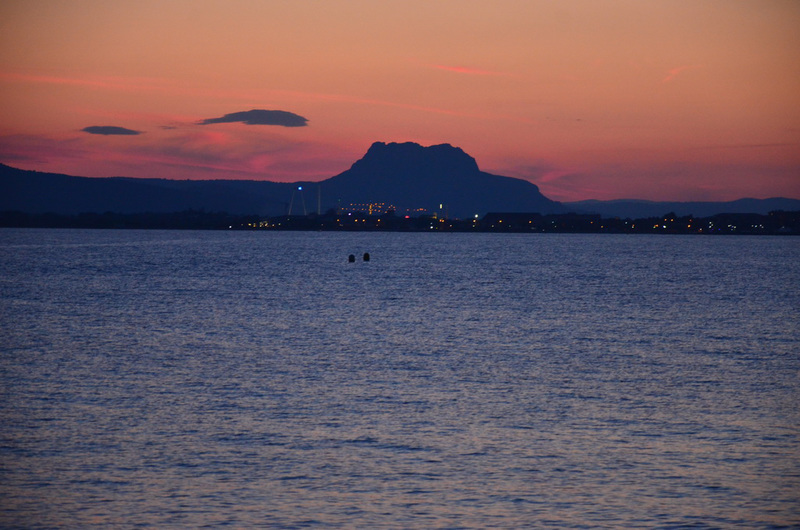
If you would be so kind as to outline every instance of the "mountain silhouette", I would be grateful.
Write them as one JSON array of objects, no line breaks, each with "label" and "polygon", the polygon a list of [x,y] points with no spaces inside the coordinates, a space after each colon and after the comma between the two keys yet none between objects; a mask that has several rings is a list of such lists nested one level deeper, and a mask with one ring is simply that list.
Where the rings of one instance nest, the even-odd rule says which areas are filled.
[{"label": "mountain silhouette", "polygon": [[699,216],[719,213],[756,212],[762,213],[774,209],[798,209],[799,201],[792,199],[748,199],[724,203],[665,203],[641,201],[584,201],[564,204],[553,201],[541,194],[537,186],[525,180],[495,175],[481,171],[474,159],[459,148],[446,144],[424,147],[416,143],[376,143],[349,169],[324,181],[285,183],[249,180],[176,180],[152,178],[91,178],[24,170],[0,164],[0,211],[13,211],[34,214],[50,213],[72,215],[83,213],[164,213],[198,210],[239,215],[280,216],[289,213],[296,215],[371,203],[382,203],[395,206],[399,215],[407,210],[435,212],[454,218],[482,217],[488,212],[552,214],[574,212],[600,214],[605,217],[642,217],[687,211]]},{"label": "mountain silhouette", "polygon": [[[422,209],[432,212],[444,209],[450,218],[482,215],[489,211],[554,213],[566,211],[561,205],[544,197],[535,185],[523,180],[493,175],[480,171],[475,160],[460,149],[446,144],[424,147],[415,143],[376,143],[349,170],[320,182],[283,183],[247,180],[178,180],[143,178],[89,178],[22,170],[0,164],[0,211],[71,214],[113,212],[117,213],[172,212],[190,209],[227,212],[232,214],[283,215],[289,212],[290,203],[293,215],[335,208],[348,208],[351,204],[382,203],[394,205],[400,212],[410,209]],[[297,194],[299,185],[305,190]]]},{"label": "mountain silhouette", "polygon": [[91,178],[24,170],[0,164],[0,211],[16,211],[34,214],[52,213],[71,215],[83,213],[159,213],[176,212],[194,209],[245,215],[252,214],[270,215],[284,213],[293,184],[253,181],[225,181],[221,180],[203,181],[180,181],[165,179],[112,177],[108,178]]},{"label": "mountain silhouette", "polygon": [[565,208],[541,194],[535,185],[524,180],[494,175],[480,171],[475,160],[459,148],[446,144],[424,147],[415,143],[388,143],[376,142],[369,149],[363,158],[354,163],[350,169],[319,184],[323,198],[334,198],[345,207],[347,202],[354,203],[384,202],[396,206],[399,211],[414,209],[439,210],[440,204],[450,217],[463,218],[484,214],[489,211],[554,213],[566,212]]}]

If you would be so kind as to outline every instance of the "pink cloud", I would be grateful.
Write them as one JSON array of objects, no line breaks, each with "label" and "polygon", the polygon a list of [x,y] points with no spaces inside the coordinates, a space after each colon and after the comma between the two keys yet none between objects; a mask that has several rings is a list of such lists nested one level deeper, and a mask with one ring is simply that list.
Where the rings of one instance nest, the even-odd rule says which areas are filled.
[{"label": "pink cloud", "polygon": [[512,74],[504,72],[493,71],[474,68],[461,66],[452,66],[436,64],[432,64],[428,67],[461,74],[484,76],[511,76]]},{"label": "pink cloud", "polygon": [[71,86],[130,92],[146,92],[176,96],[194,96],[217,99],[235,99],[251,101],[257,101],[264,95],[264,91],[249,90],[205,88],[178,82],[164,78],[101,76],[73,77],[35,74],[15,72],[0,72],[0,81],[12,83],[38,84],[62,86]]},{"label": "pink cloud", "polygon": [[662,78],[662,83],[672,82],[676,77],[680,74],[686,71],[694,70],[699,69],[704,67],[704,65],[687,65],[683,66],[680,66],[673,68],[668,71],[668,75],[663,79]]},{"label": "pink cloud", "polygon": [[277,90],[272,90],[271,93],[289,97],[314,101],[327,101],[363,105],[389,107],[450,116],[491,120],[513,121],[518,123],[533,124],[537,122],[517,116],[485,112],[466,112],[393,101],[375,99],[339,94],[320,93]]},{"label": "pink cloud", "polygon": [[79,78],[9,72],[0,72],[0,79],[10,82],[78,86],[107,89],[139,91],[144,90],[161,90],[165,88],[163,80],[151,78],[98,77]]},{"label": "pink cloud", "polygon": [[797,171],[796,167],[779,166],[766,168],[761,165],[710,163],[665,162],[652,164],[645,168],[634,165],[599,166],[541,185],[541,191],[549,197],[560,200],[598,199],[603,200],[630,198],[652,200],[702,201],[711,200],[718,201],[733,200],[745,197],[764,198],[779,196],[794,197],[800,193],[800,181],[792,180]]},{"label": "pink cloud", "polygon": [[278,181],[319,180],[330,177],[347,168],[354,160],[339,147],[317,142],[296,142],[277,135],[200,130],[184,132],[155,130],[146,137],[122,137],[74,136],[66,138],[38,135],[17,135],[0,137],[0,161],[18,168],[91,177],[121,176],[151,178],[196,179],[245,179]]},{"label": "pink cloud", "polygon": [[[43,171],[55,171],[58,163],[67,161],[80,162],[93,153],[87,148],[83,139],[76,137],[58,139],[50,136],[26,134],[0,136],[0,162],[23,168],[38,169],[41,165]],[[51,162],[57,164],[50,166]]]},{"label": "pink cloud", "polygon": [[[110,90],[138,92],[155,92],[164,94],[186,96],[197,96],[209,99],[239,100],[251,103],[264,99],[268,95],[284,99],[333,102],[406,109],[420,112],[460,117],[528,123],[533,123],[521,117],[484,112],[466,112],[402,102],[382,100],[342,94],[294,91],[277,89],[256,91],[250,90],[214,90],[174,83],[166,79],[150,78],[94,77],[81,78],[8,72],[0,72],[0,79],[9,82],[74,86]],[[434,65],[432,67],[465,74],[502,76],[511,74],[469,68]],[[169,125],[183,125],[198,121],[196,117],[177,116],[169,120]],[[148,115],[141,113],[128,113],[130,117],[146,118]],[[80,109],[86,113],[98,114],[97,109]],[[121,117],[123,113],[113,113]],[[150,114],[151,119],[157,115]]]},{"label": "pink cloud", "polygon": [[721,160],[716,156],[713,160],[663,160],[591,161],[559,163],[555,160],[540,159],[527,164],[519,160],[516,165],[492,167],[488,172],[524,179],[536,184],[546,197],[559,201],[631,199],[640,199],[660,201],[718,201],[733,200],[745,197],[764,198],[781,196],[788,197],[800,197],[800,179],[795,178],[800,170],[796,160],[780,160],[778,156],[773,163],[767,165],[757,160]]}]

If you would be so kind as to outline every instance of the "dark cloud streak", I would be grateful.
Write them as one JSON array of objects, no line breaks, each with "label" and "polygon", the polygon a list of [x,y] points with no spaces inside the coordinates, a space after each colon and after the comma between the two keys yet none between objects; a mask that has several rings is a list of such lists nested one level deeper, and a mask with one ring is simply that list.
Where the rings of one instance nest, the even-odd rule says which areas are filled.
[{"label": "dark cloud streak", "polygon": [[267,110],[253,109],[255,110],[231,113],[218,118],[211,118],[200,121],[199,124],[204,125],[218,123],[229,123],[240,122],[249,125],[274,125],[286,127],[302,127],[307,126],[308,119],[293,113],[279,110]]},{"label": "dark cloud streak", "polygon": [[101,135],[137,135],[142,134],[141,132],[121,127],[113,126],[89,126],[82,129],[82,131],[90,134]]}]

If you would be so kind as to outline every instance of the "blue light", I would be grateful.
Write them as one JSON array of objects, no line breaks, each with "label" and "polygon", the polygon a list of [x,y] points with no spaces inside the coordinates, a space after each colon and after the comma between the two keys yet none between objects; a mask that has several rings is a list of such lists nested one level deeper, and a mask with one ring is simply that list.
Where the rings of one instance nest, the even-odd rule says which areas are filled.
[{"label": "blue light", "polygon": [[303,187],[302,189],[302,186],[298,186],[298,191],[302,191]]}]

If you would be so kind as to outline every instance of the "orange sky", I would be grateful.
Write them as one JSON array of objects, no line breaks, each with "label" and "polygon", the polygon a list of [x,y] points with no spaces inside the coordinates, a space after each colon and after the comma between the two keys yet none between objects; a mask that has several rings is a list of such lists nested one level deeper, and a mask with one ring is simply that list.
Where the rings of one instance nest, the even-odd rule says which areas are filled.
[{"label": "orange sky", "polygon": [[[795,0],[709,1],[366,0],[362,1],[163,0],[6,0],[0,4],[0,162],[23,168],[90,176],[320,180],[346,170],[375,141],[414,141],[425,145],[451,142],[475,157],[482,170],[534,181],[546,196],[558,200],[633,198],[657,200],[727,200],[745,197],[800,196],[800,2]],[[252,109],[281,110],[307,118],[307,127],[198,122]],[[116,126],[141,134],[90,134],[85,127]]]}]

